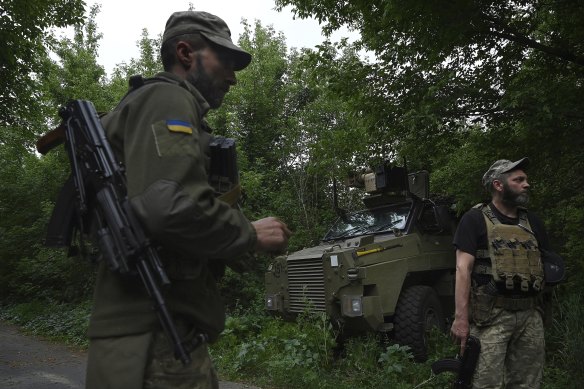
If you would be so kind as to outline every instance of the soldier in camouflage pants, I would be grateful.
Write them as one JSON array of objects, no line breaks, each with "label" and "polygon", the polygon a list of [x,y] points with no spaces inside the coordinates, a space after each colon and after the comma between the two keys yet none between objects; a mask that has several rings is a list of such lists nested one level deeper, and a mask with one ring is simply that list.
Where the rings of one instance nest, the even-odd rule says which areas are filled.
[{"label": "soldier in camouflage pants", "polygon": [[477,369],[473,378],[473,388],[501,388],[504,376],[506,388],[539,388],[542,378],[542,369],[544,362],[544,337],[541,313],[535,309],[516,311],[511,311],[495,307],[492,312],[493,319],[489,326],[481,326],[471,325],[470,333],[481,341],[481,351],[478,364],[481,367]]},{"label": "soldier in camouflage pants", "polygon": [[452,337],[461,344],[462,353],[469,333],[478,338],[481,344],[481,351],[473,379],[473,387],[478,389],[521,388],[537,389],[541,385],[545,351],[543,320],[538,301],[544,284],[540,249],[549,250],[548,238],[541,220],[521,206],[527,204],[529,187],[525,170],[529,159],[524,158],[518,161],[500,160],[495,162],[483,176],[483,183],[493,199],[490,204],[481,204],[468,211],[461,219],[454,238],[457,261],[455,296],[455,316],[451,331]]}]

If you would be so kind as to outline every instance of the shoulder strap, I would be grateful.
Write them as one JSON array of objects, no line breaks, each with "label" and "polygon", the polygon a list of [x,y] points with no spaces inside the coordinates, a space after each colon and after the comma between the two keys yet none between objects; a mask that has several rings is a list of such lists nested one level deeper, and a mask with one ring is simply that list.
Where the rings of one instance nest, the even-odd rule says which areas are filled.
[{"label": "shoulder strap", "polygon": [[[493,225],[501,224],[501,223],[495,215],[492,210],[488,205],[484,205],[481,209],[486,221],[490,221]],[[488,222],[487,225],[488,227]]]},{"label": "shoulder strap", "polygon": [[[501,223],[496,217],[488,205],[489,204],[480,203],[472,207],[478,209],[482,212],[485,222],[487,233],[487,238],[490,243],[492,236],[492,232],[490,227],[489,229],[489,222],[495,225]],[[478,258],[490,258],[490,249],[484,250],[477,250],[475,257]]]},{"label": "shoulder strap", "polygon": [[524,226],[531,230],[531,227],[528,218],[528,213],[526,208],[522,207],[518,207],[518,211],[519,223]]},{"label": "shoulder strap", "polygon": [[158,76],[151,77],[149,78],[145,78],[141,75],[134,75],[129,78],[128,84],[129,82],[129,88],[125,95],[123,96],[118,105],[126,99],[130,94],[139,89],[143,86],[155,83],[164,82],[179,85],[179,82],[170,78]]}]

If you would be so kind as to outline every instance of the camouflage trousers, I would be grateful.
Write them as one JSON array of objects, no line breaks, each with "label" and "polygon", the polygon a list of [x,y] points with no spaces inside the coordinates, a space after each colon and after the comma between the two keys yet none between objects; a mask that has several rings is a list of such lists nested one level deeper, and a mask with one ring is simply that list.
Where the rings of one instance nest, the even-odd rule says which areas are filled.
[{"label": "camouflage trousers", "polygon": [[[86,389],[163,389],[168,388],[187,389],[218,389],[218,381],[215,369],[210,358],[206,344],[201,345],[191,353],[192,362],[185,367],[180,361],[175,359],[171,345],[163,332],[158,332],[111,338],[99,338],[90,340],[89,352],[86,377]],[[187,339],[194,334],[188,334]]]},{"label": "camouflage trousers", "polygon": [[493,307],[491,319],[489,325],[481,326],[471,325],[471,334],[479,338],[481,343],[481,350],[478,364],[473,379],[473,389],[517,389],[521,388],[538,389],[541,385],[545,355],[545,346],[543,322],[541,314],[537,309],[531,309],[519,311],[512,311],[497,307]]}]

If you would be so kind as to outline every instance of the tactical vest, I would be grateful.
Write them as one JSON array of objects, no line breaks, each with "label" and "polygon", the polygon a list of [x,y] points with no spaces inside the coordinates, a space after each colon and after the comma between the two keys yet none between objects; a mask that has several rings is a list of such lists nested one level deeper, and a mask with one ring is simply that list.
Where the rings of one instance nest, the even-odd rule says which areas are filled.
[{"label": "tactical vest", "polygon": [[480,274],[490,274],[498,285],[503,284],[507,290],[514,290],[518,283],[522,292],[529,292],[530,285],[535,291],[543,290],[544,274],[541,256],[537,241],[531,229],[525,209],[519,209],[519,223],[515,225],[502,224],[488,205],[479,204],[476,208],[481,209],[484,217],[487,229],[488,249],[477,252],[477,258],[490,258],[490,267],[475,261],[473,272]]}]

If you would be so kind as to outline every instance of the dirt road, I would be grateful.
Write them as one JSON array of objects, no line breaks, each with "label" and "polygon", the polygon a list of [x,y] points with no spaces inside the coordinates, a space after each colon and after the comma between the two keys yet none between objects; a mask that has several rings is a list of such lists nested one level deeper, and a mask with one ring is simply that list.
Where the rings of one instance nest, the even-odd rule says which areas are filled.
[{"label": "dirt road", "polygon": [[[24,335],[18,331],[17,327],[0,321],[0,389],[80,389],[84,387],[85,375],[86,354],[69,348],[63,345]],[[259,389],[252,386],[230,382],[220,382],[220,389]]]}]

